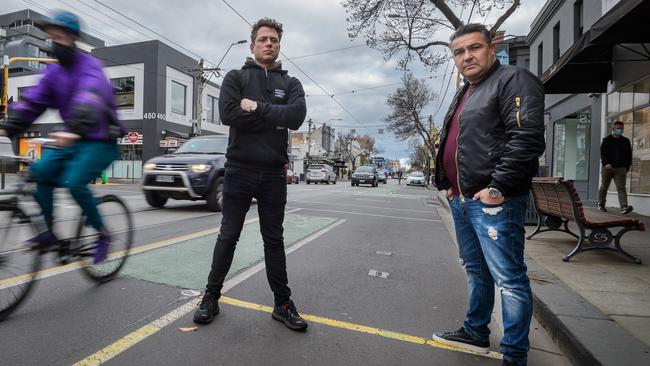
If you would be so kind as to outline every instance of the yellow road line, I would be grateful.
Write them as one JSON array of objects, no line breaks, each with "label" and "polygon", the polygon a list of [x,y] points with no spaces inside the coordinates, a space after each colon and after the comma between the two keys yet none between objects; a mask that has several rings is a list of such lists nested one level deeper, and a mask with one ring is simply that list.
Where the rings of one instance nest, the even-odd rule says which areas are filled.
[{"label": "yellow road line", "polygon": [[[196,298],[160,318],[140,328],[93,354],[77,362],[72,366],[95,366],[100,365],[127,350],[148,337],[156,333],[166,326],[195,310],[200,299]],[[303,318],[309,321],[337,328],[375,335],[390,339],[422,345],[485,357],[496,359],[502,359],[501,353],[491,351],[486,354],[476,352],[458,347],[448,345],[429,339],[372,327],[311,315],[302,314]],[[242,308],[269,313],[273,311],[272,307],[253,303],[222,296],[219,302]]]},{"label": "yellow road line", "polygon": [[[219,233],[220,226],[215,228],[184,235],[131,248],[129,255],[134,255],[172,245],[181,242],[209,235]],[[45,269],[38,272],[38,279],[46,278],[72,271],[80,268],[85,264],[85,260],[81,260],[66,264]],[[4,288],[22,284],[28,281],[34,275],[31,273],[0,280],[0,288]],[[110,253],[107,260],[113,260],[124,256],[124,250]],[[244,225],[259,221],[258,217],[244,221]]]},{"label": "yellow road line", "polygon": [[[333,327],[364,333],[371,334],[406,342],[424,345],[428,345],[435,348],[439,348],[459,352],[497,359],[503,358],[500,353],[492,351],[486,354],[476,352],[463,348],[445,344],[434,340],[391,331],[332,319],[311,315],[302,314],[302,317],[307,320],[316,323],[327,325]],[[222,296],[220,302],[243,308],[270,313],[274,310],[272,307],[257,304]]]}]

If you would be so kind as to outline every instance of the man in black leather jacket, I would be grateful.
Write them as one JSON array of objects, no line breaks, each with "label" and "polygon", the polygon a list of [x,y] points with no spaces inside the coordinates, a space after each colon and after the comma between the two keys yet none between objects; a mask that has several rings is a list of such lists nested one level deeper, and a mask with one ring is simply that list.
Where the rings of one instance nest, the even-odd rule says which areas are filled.
[{"label": "man in black leather jacket", "polygon": [[296,130],[303,124],[306,114],[305,94],[299,80],[289,76],[277,60],[280,50],[280,42],[283,30],[281,24],[272,19],[264,18],[253,24],[250,49],[255,59],[249,58],[241,70],[230,71],[223,80],[219,101],[219,112],[223,124],[230,126],[223,194],[223,214],[220,231],[215,245],[212,264],[205,293],[200,306],[193,316],[194,323],[209,324],[219,312],[218,302],[224,282],[232,263],[236,245],[253,198],[257,198],[260,227],[264,243],[264,255],[268,280],[274,295],[275,306],[272,315],[273,319],[280,321],[293,330],[307,330],[307,323],[299,314],[292,300],[288,284],[283,237],[283,225],[287,194],[285,166],[288,162],[288,129]]},{"label": "man in black leather jacket", "polygon": [[456,66],[466,82],[456,96],[445,118],[440,148],[436,163],[435,184],[441,190],[446,190],[453,216],[461,261],[468,275],[469,305],[463,326],[459,330],[432,335],[438,341],[483,352],[489,349],[489,324],[494,303],[494,283],[500,289],[502,303],[504,331],[501,347],[505,365],[526,365],[529,346],[528,335],[532,312],[532,295],[524,261],[524,217],[532,178],[538,170],[538,159],[545,149],[543,113],[544,107],[544,91],[541,82],[527,70],[500,64],[496,58],[490,32],[482,25],[468,24],[456,30],[451,39],[451,49]]}]

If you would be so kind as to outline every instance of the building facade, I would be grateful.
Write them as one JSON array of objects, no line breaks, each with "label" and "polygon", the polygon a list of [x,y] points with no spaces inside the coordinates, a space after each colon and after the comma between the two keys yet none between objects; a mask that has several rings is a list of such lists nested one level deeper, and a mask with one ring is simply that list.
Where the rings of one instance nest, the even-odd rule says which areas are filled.
[{"label": "building facade", "polygon": [[[627,186],[629,203],[640,213],[650,214],[650,30],[646,17],[650,12],[650,0],[549,0],[533,23],[527,41],[530,47],[530,70],[542,79],[546,91],[545,114],[547,149],[541,163],[547,167],[550,175],[573,179],[582,199],[589,204],[596,204],[601,172],[600,143],[609,133],[612,123],[618,120],[625,122],[625,136],[629,138],[633,147],[633,162],[628,178]],[[618,206],[615,190],[612,183],[607,205]]]}]

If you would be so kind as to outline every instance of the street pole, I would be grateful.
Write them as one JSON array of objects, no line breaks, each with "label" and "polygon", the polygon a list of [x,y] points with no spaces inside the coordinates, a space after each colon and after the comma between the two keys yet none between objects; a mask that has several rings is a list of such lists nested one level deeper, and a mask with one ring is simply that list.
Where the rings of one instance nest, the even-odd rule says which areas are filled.
[{"label": "street pole", "polygon": [[[196,136],[201,134],[202,114],[202,99],[203,91],[210,78],[214,72],[218,73],[220,69],[219,67],[222,61],[223,61],[230,50],[234,45],[246,43],[246,40],[241,40],[230,45],[215,68],[204,68],[204,59],[200,59],[197,69],[189,69],[188,72],[199,72],[196,77],[197,85],[197,96],[194,103],[195,107],[194,116],[195,114],[195,121],[192,125],[192,135]],[[205,77],[205,73],[210,73],[210,77]]]},{"label": "street pole", "polygon": [[311,158],[310,151],[311,151],[311,147],[312,139],[311,141],[312,125],[312,121],[311,117],[308,121],[308,143],[307,162],[307,168],[309,167]]}]

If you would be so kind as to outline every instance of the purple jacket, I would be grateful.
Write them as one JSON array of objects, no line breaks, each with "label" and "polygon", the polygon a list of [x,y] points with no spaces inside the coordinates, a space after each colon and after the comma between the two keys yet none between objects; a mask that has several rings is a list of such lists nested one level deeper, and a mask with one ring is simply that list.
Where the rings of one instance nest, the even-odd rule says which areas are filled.
[{"label": "purple jacket", "polygon": [[11,105],[8,120],[5,127],[10,137],[26,129],[48,108],[53,108],[58,110],[64,122],[65,130],[82,136],[82,140],[104,141],[113,140],[126,134],[128,129],[117,119],[116,107],[111,85],[104,74],[100,60],[77,50],[75,62],[71,69],[66,69],[55,63],[49,64],[43,76],[38,85],[31,88],[22,96],[20,101]]}]

